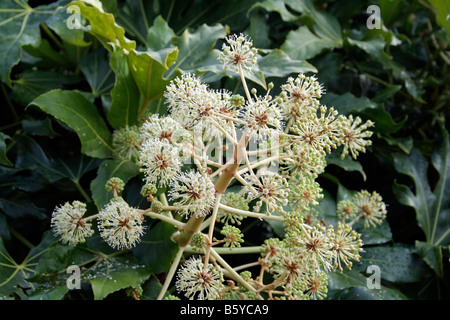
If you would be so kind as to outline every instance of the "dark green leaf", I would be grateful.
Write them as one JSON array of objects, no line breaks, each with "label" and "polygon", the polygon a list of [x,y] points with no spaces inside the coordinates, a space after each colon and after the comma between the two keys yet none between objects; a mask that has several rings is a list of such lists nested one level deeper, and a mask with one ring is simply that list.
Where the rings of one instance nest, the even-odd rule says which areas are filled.
[{"label": "dark green leaf", "polygon": [[99,158],[106,158],[111,156],[113,150],[111,146],[111,134],[106,125],[103,119],[100,115],[95,105],[90,102],[81,94],[75,91],[54,90],[40,96],[30,103],[30,105],[35,105],[44,111],[52,115],[56,118],[62,121],[74,130],[78,135],[82,144],[81,152],[89,156]]},{"label": "dark green leaf", "polygon": [[24,1],[5,0],[0,2],[0,45],[2,49],[0,52],[0,80],[10,85],[10,70],[19,62],[21,54],[21,50],[24,45],[32,45],[37,46],[41,40],[39,25],[52,15],[58,6],[67,1],[58,1],[48,5],[44,5],[32,8]]},{"label": "dark green leaf", "polygon": [[107,160],[102,163],[99,168],[97,173],[97,177],[92,181],[90,187],[93,199],[99,210],[106,204],[107,204],[112,197],[113,196],[111,192],[106,192],[105,185],[108,180],[113,177],[117,177],[121,179],[126,183],[130,179],[135,176],[139,173],[139,169],[136,164],[128,160],[123,160]]},{"label": "dark green leaf", "polygon": [[110,294],[119,290],[131,287],[136,288],[150,277],[150,272],[147,268],[132,261],[119,257],[115,258],[109,258],[103,259],[88,271],[84,276],[90,279],[95,300],[102,300]]},{"label": "dark green leaf", "polygon": [[7,158],[6,151],[7,147],[6,144],[6,140],[10,140],[12,138],[2,132],[0,132],[0,164],[2,165],[11,166],[14,164]]},{"label": "dark green leaf", "polygon": [[155,274],[168,271],[170,267],[172,260],[177,252],[179,247],[170,239],[172,235],[176,230],[174,226],[162,221],[152,225],[151,230],[147,230],[145,235],[143,236],[139,245],[132,249],[133,252],[140,262],[146,265],[147,268],[150,272]]},{"label": "dark green leaf", "polygon": [[129,69],[128,58],[121,49],[115,49],[110,59],[111,67],[114,71],[116,76],[116,81],[114,87],[111,92],[112,102],[107,117],[109,122],[115,129],[135,125],[138,119],[139,98],[140,96],[139,91]]}]

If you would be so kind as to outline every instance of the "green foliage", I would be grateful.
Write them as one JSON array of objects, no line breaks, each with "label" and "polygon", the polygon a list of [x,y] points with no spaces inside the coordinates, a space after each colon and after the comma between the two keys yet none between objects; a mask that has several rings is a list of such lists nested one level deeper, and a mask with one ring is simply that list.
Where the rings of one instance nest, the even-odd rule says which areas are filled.
[{"label": "green foliage", "polygon": [[[432,299],[449,297],[450,199],[448,189],[450,181],[450,151],[447,122],[450,102],[449,6],[447,1],[314,1],[310,0],[256,1],[144,1],[140,0],[86,1],[61,0],[48,4],[31,7],[26,0],[0,2],[0,87],[4,103],[0,137],[0,299],[107,299],[114,294],[124,297],[126,288],[143,285],[142,299],[156,299],[161,285],[157,276],[168,271],[178,249],[170,239],[175,228],[163,222],[151,224],[141,243],[135,249],[115,252],[96,239],[74,248],[59,243],[49,232],[52,210],[64,202],[79,199],[88,202],[88,214],[93,215],[114,197],[104,187],[111,177],[119,177],[128,187],[123,197],[138,208],[145,200],[135,179],[141,174],[134,159],[120,159],[115,156],[112,141],[114,131],[140,124],[149,114],[166,114],[163,94],[167,86],[179,73],[194,72],[212,87],[224,87],[236,94],[245,95],[234,72],[224,71],[217,58],[224,37],[232,32],[249,34],[260,49],[257,66],[244,76],[260,88],[267,88],[267,79],[277,84],[296,73],[315,74],[327,92],[320,103],[334,107],[343,115],[352,113],[376,122],[373,148],[360,160],[340,159],[337,151],[327,156],[328,166],[320,178],[326,189],[317,209],[319,218],[336,226],[336,205],[339,200],[348,199],[367,182],[370,190],[380,190],[389,205],[387,221],[373,230],[364,231],[362,225],[356,225],[366,246],[360,262],[350,271],[332,274],[329,286],[331,299]],[[66,268],[72,264],[82,266],[82,293],[68,291]],[[372,291],[366,287],[367,267],[372,264],[381,267],[382,289]],[[366,7],[375,3],[381,7],[381,29],[368,29]],[[66,23],[71,14],[66,11],[68,5],[78,5],[83,23],[81,29],[69,29]],[[263,231],[281,235],[283,230],[280,223],[273,221]],[[244,222],[246,242],[249,235],[260,227]]]}]

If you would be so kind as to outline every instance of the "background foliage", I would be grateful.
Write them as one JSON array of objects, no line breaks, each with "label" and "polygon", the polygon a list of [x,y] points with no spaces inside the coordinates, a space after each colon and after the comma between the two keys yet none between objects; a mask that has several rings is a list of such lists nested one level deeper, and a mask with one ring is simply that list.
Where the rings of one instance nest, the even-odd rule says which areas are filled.
[{"label": "background foliage", "polygon": [[[276,89],[290,75],[302,72],[316,75],[328,93],[320,101],[344,114],[351,113],[376,122],[374,144],[358,161],[344,160],[333,154],[328,156],[329,166],[319,179],[326,194],[320,205],[321,217],[330,223],[335,222],[335,204],[360,189],[377,190],[388,205],[387,221],[369,233],[363,232],[364,258],[349,272],[331,274],[328,299],[446,299],[450,298],[449,277],[450,210],[450,149],[447,119],[449,115],[450,9],[448,2],[436,0],[322,1],[302,0],[230,1],[182,1],[102,0],[104,9],[78,1],[87,28],[68,30],[66,23],[70,16],[64,7],[71,1],[4,0],[0,4],[0,68],[2,104],[0,141],[0,299],[100,299],[125,298],[125,288],[141,284],[144,290],[143,299],[154,299],[176,249],[169,238],[174,228],[163,222],[151,224],[141,244],[130,252],[113,251],[98,237],[74,248],[59,244],[49,230],[51,214],[55,207],[67,201],[79,200],[87,202],[90,213],[94,213],[111,199],[103,185],[113,174],[127,182],[124,198],[136,207],[145,203],[140,193],[139,170],[134,161],[114,157],[113,131],[139,123],[146,114],[167,112],[161,95],[169,81],[183,72],[195,72],[213,87],[239,92],[239,81],[234,74],[225,72],[217,58],[222,41],[227,34],[244,32],[250,36],[261,53],[256,71],[245,76],[259,89],[266,88],[266,81],[273,81]],[[258,234],[276,234],[280,232],[277,224],[254,223],[246,226],[246,241],[258,243]],[[68,292],[65,269],[72,264],[82,266],[83,289]],[[377,264],[381,268],[382,287],[379,291],[366,288],[367,266]],[[367,9],[373,3],[381,8],[381,29],[367,29]]]}]

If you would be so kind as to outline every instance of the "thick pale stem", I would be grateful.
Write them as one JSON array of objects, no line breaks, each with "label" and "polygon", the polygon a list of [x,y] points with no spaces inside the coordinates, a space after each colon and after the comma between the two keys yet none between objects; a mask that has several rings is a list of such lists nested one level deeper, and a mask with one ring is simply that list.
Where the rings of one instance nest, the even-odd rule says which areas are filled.
[{"label": "thick pale stem", "polygon": [[208,237],[208,241],[205,254],[205,263],[204,265],[206,270],[209,261],[209,257],[211,249],[213,238],[213,233],[217,214],[222,194],[218,193],[216,196],[215,204],[211,217],[211,221],[210,223]]},{"label": "thick pale stem", "polygon": [[179,248],[179,250],[172,263],[162,288],[157,298],[157,300],[162,300],[171,282],[179,263],[183,254],[184,250],[184,248]]},{"label": "thick pale stem", "polygon": [[283,221],[283,217],[281,216],[270,215],[264,214],[255,213],[248,211],[246,211],[230,207],[223,204],[219,204],[219,208],[229,212],[249,217],[268,220]]}]

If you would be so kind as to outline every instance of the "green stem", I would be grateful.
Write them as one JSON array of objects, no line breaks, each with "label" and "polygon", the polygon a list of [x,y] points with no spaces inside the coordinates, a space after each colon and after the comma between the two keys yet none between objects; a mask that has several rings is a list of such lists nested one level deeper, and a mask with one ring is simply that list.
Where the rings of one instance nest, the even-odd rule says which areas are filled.
[{"label": "green stem", "polygon": [[13,228],[9,226],[8,228],[11,234],[15,237],[26,246],[31,249],[35,247],[31,242],[30,242],[23,236],[14,229]]},{"label": "green stem", "polygon": [[[233,278],[237,281],[241,283],[245,288],[253,292],[256,292],[255,288],[254,288],[237,273],[214,249],[211,249],[211,255],[218,263],[222,265],[222,266],[230,275]],[[258,295],[261,300],[262,300],[262,297]]]},{"label": "green stem", "polygon": [[179,249],[172,263],[162,288],[157,298],[157,300],[162,300],[171,282],[179,263],[183,254],[184,250],[183,248],[179,248]]},{"label": "green stem", "polygon": [[81,186],[82,185],[80,185],[78,180],[72,180],[75,185],[77,189],[87,202],[90,202],[91,200],[89,196]]},{"label": "green stem", "polygon": [[[215,250],[217,254],[257,254],[263,252],[263,248],[260,246],[250,246],[248,247],[229,248],[223,247],[215,247],[214,250]],[[195,247],[188,245],[185,250],[186,253],[197,253],[201,254],[204,252],[203,249]]]}]

